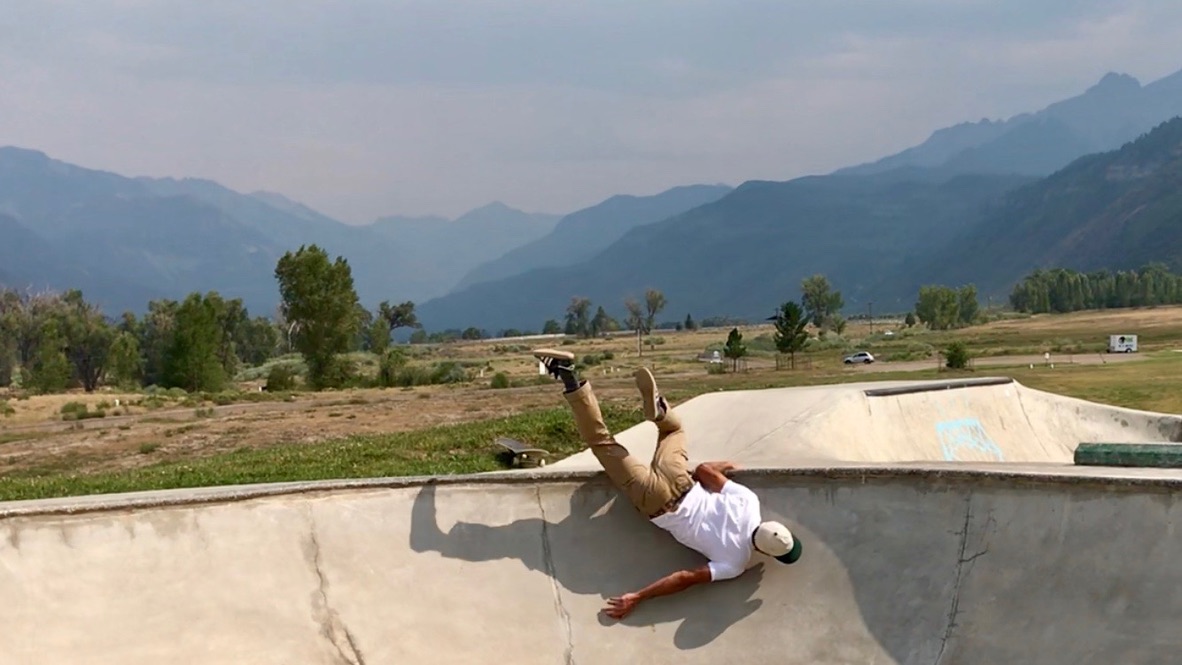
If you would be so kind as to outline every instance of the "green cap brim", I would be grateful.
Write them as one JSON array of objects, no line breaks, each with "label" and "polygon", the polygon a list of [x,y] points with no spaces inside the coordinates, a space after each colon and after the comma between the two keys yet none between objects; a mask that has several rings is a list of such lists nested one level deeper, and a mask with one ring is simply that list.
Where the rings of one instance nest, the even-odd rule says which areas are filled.
[{"label": "green cap brim", "polygon": [[802,553],[802,545],[800,539],[793,533],[793,541],[794,543],[792,549],[786,554],[776,557],[776,560],[786,564],[791,564],[797,561],[800,557]]}]

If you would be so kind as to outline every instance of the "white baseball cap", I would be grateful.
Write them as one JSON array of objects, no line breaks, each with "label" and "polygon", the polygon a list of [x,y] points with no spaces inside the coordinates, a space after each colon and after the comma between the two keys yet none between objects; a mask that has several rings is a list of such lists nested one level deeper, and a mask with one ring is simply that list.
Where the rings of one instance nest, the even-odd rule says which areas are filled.
[{"label": "white baseball cap", "polygon": [[773,521],[765,521],[758,526],[753,535],[753,543],[758,550],[788,565],[800,559],[802,547],[800,540],[783,524]]}]

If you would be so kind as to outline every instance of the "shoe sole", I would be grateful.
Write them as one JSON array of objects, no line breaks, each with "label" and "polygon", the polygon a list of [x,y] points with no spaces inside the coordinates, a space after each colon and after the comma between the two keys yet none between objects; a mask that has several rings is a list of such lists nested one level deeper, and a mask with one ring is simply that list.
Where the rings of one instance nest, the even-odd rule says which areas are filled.
[{"label": "shoe sole", "polygon": [[540,360],[551,359],[556,359],[572,361],[575,359],[575,355],[570,352],[548,349],[537,349],[533,351],[533,356]]},{"label": "shoe sole", "polygon": [[643,410],[647,420],[652,421],[656,420],[658,407],[657,402],[657,388],[655,379],[651,373],[647,368],[641,368],[635,371],[634,376],[637,387],[641,394]]}]

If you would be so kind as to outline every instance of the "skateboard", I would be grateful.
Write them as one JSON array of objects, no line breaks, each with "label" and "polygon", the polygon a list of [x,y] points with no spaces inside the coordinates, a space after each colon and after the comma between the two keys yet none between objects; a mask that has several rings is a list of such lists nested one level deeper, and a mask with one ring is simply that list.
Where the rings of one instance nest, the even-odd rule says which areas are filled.
[{"label": "skateboard", "polygon": [[496,443],[510,451],[513,455],[513,465],[519,467],[532,467],[545,466],[546,462],[546,457],[549,453],[545,450],[533,447],[515,439],[500,437],[496,439]]}]

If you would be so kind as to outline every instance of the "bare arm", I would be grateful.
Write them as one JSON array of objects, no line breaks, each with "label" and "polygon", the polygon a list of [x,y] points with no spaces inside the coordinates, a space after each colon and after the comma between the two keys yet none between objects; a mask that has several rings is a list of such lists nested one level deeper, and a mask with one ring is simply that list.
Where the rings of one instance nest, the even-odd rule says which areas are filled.
[{"label": "bare arm", "polygon": [[693,474],[694,480],[702,484],[703,487],[712,492],[719,492],[728,480],[727,474],[738,467],[734,463],[726,461],[718,461],[714,462],[704,462],[698,465]]},{"label": "bare arm", "polygon": [[708,566],[704,565],[696,568],[683,570],[672,573],[656,581],[637,592],[610,599],[606,610],[608,615],[617,619],[623,618],[629,614],[639,602],[653,598],[677,593],[696,585],[710,582],[712,576]]}]

